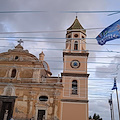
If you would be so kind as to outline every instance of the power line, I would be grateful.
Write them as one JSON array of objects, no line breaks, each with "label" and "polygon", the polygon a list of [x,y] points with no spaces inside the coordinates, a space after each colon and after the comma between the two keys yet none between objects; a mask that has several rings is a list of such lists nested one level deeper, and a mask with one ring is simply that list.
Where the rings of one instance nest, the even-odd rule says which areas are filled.
[{"label": "power line", "polygon": [[[2,42],[3,40],[8,40],[8,41],[18,41],[18,40],[16,40],[18,38],[20,39],[20,38],[25,38],[24,40],[25,42],[43,42],[46,43],[47,42],[47,43],[59,43],[59,44],[65,44],[66,43],[66,41],[46,41],[46,40],[42,40],[42,41],[41,40],[29,40],[29,39],[54,39],[57,40],[57,39],[70,39],[70,38],[48,38],[48,37],[0,37],[0,39]],[[89,43],[89,42],[84,43],[84,42],[80,44],[86,44],[86,45],[98,45],[98,43]],[[105,44],[105,46],[108,46],[108,45],[115,45],[115,46],[119,46],[120,44],[117,43],[117,44],[109,44],[107,43],[107,44]],[[71,39],[73,39],[73,40],[83,40],[83,38],[77,38],[77,39],[71,38]],[[96,38],[85,38],[85,39],[96,39]],[[4,47],[4,46],[0,46],[0,47]],[[27,38],[27,39],[26,38]],[[96,41],[97,42],[97,41]],[[7,47],[7,46],[6,46]],[[35,49],[35,48],[34,49]]]},{"label": "power line", "polygon": [[[22,34],[20,33],[24,34],[23,33],[25,34],[30,33],[34,33],[32,34],[37,33],[50,33],[63,32],[72,31],[76,31],[74,30],[53,30],[45,31],[41,30],[43,31],[23,31],[25,32],[21,31],[17,31],[7,32],[0,32],[0,34],[19,34],[17,33]],[[76,30],[93,30],[100,29],[104,29],[106,27],[100,27],[98,28],[93,28],[79,29]]]},{"label": "power line", "polygon": [[74,40],[78,40],[91,39],[97,39],[95,38],[68,38],[64,37],[66,38],[58,37],[39,37],[41,36],[36,37],[34,36],[30,37],[26,36],[28,37],[20,36],[22,37],[0,37],[0,39],[5,39],[3,38],[7,39],[5,38],[10,39],[53,39],[57,40],[55,39],[61,40],[59,39],[63,40],[61,39],[65,40],[63,39]]},{"label": "power line", "polygon": [[[42,86],[32,86],[35,84],[28,84],[30,83],[26,84],[28,83],[24,84],[26,83],[19,84],[21,83],[16,84],[18,83],[12,83],[12,86],[13,84],[15,88],[26,89],[38,88],[43,89],[43,88],[48,90],[45,90],[46,92],[49,91],[50,93],[49,89],[52,89],[51,93],[52,92],[55,92],[53,90],[58,89],[62,89],[62,87],[60,86],[54,86],[56,85],[52,86],[54,85],[49,85],[49,87],[46,83],[46,85],[42,84],[38,84]],[[87,90],[89,89],[87,88],[81,88],[81,87],[76,90],[80,92],[76,92],[78,93],[79,96],[79,94],[82,95],[87,95],[88,94]],[[70,92],[74,89],[70,88],[64,88],[63,91],[66,92]],[[102,95],[102,91],[101,93],[90,93],[90,95]],[[2,89],[3,87],[4,89],[4,85],[8,85],[8,83],[0,83]],[[105,93],[104,91],[104,96],[105,94],[109,94],[113,91],[107,90]],[[100,90],[96,90],[96,92],[99,91],[99,92],[103,90],[105,90],[107,89],[102,89],[102,90],[98,89]]]},{"label": "power line", "polygon": [[[27,62],[41,62],[39,63],[44,62],[44,61],[40,61],[39,59],[33,60],[35,59],[31,60],[27,59],[28,60],[15,60],[13,57],[13,59],[2,57],[0,57],[0,60],[1,62],[4,61],[8,62],[6,61],[12,62],[13,61],[17,63],[18,62],[22,62],[20,63]],[[97,61],[99,62],[93,61],[84,61],[86,62],[81,61],[80,63],[90,63],[94,64],[92,63],[97,64],[112,64],[116,65],[120,64],[119,62],[110,62],[104,61],[106,62],[102,61]],[[64,63],[62,62],[67,63],[71,63],[71,61],[70,61],[66,60],[68,61],[64,60],[64,61],[61,59],[62,60],[58,59],[60,60],[54,59],[56,60],[49,59],[45,60],[45,61],[50,62],[60,62]],[[4,66],[6,65],[1,65],[1,67]],[[85,59],[88,57],[83,57]],[[29,68],[34,68],[32,67],[28,67]],[[36,69],[40,69],[38,68],[36,67]],[[13,66],[8,66],[11,67]],[[61,69],[63,69],[62,67]],[[73,56],[73,58],[74,58],[74,57]],[[89,67],[89,69],[90,69],[90,68]],[[26,67],[26,68],[27,68],[27,67]]]},{"label": "power line", "polygon": [[93,13],[98,13],[96,14],[101,13],[119,13],[120,11],[118,10],[103,10],[95,11],[97,10],[93,11],[86,11],[88,10],[84,11],[80,10],[81,11],[44,11],[36,10],[32,11],[30,10],[26,10],[22,11],[24,10],[21,10],[17,11],[0,11],[0,14],[3,14],[8,13],[6,14],[11,13],[52,13],[50,12],[55,13],[78,13],[76,14],[80,13],[78,14],[83,13],[90,13],[88,14]]},{"label": "power line", "polygon": [[[11,68],[22,68],[26,69],[27,68],[27,69],[38,70],[45,70],[44,66],[43,68],[35,67],[26,67],[22,66],[23,67],[19,66],[13,66],[15,65],[10,66],[6,65],[8,66],[4,65],[1,65],[0,68],[4,68],[2,69]],[[106,73],[104,74],[108,73],[112,73],[111,74],[115,72],[116,71],[107,71],[109,70],[105,71],[101,70],[103,71],[92,71],[88,70],[87,72],[93,72]],[[51,70],[59,70],[66,71],[64,70],[69,71],[74,71],[72,69],[68,69],[56,68],[51,68]],[[75,70],[76,72],[81,70]],[[7,68],[5,68],[5,67],[6,67]]]},{"label": "power line", "polygon": [[[53,88],[61,88],[63,87],[61,86],[59,85],[65,85],[65,83],[61,84],[63,83],[60,84],[56,83],[50,83],[52,84],[48,83],[28,83],[30,82],[24,83],[13,83],[13,82],[10,84],[17,86],[22,86],[26,87],[27,85],[27,88],[35,88],[33,87],[38,88],[49,88],[47,89],[51,88],[55,89]],[[79,90],[83,92],[80,93],[85,93],[82,91],[88,91],[89,88],[90,91],[89,92],[93,91],[95,88],[96,92],[99,91],[99,92],[107,89],[106,88],[109,88],[113,86],[112,85],[110,86],[106,86],[102,85],[102,87],[107,87],[105,88],[101,88],[102,89],[98,88],[98,86],[93,87],[95,86],[91,87],[92,86],[88,87],[77,87],[78,92]],[[71,88],[63,88],[65,90],[63,91],[68,91],[73,90],[72,86]],[[4,82],[5,83],[1,82],[0,85],[5,85],[9,86],[9,82],[6,83]],[[106,92],[111,92],[111,90],[107,90]]]},{"label": "power line", "polygon": [[[62,50],[69,51],[76,51],[80,53],[85,52],[86,52],[87,54],[88,50],[73,50],[69,49],[65,50],[67,49],[61,49],[63,48],[58,49],[54,48],[56,49],[48,48],[28,48],[31,49],[36,49],[49,50],[54,51],[52,50],[59,51],[64,51]],[[111,51],[113,50],[107,51],[109,50],[104,51],[100,50],[101,51],[97,50],[89,50],[89,52],[98,52],[107,53],[105,52],[112,53],[120,53],[120,51]],[[1,46],[4,47],[6,46]]]},{"label": "power line", "polygon": [[[52,80],[50,79],[55,80],[53,79],[57,80],[59,80],[54,83],[51,84],[61,84],[61,82],[58,81],[62,78],[57,77],[53,78],[55,77],[50,77],[38,78],[28,77],[30,78],[27,77],[23,78],[25,77],[20,78],[22,77],[18,77],[16,78],[15,79],[19,81],[24,80],[31,80],[35,81],[36,80],[45,80],[43,79],[48,80]],[[112,81],[114,80],[111,78],[105,79],[107,78],[88,78],[88,83],[90,79],[90,81],[93,80],[97,80],[97,82],[98,83],[102,83],[98,81],[98,80],[103,81],[108,80],[106,81],[107,83],[107,85],[112,85],[108,83],[107,81],[109,80],[109,81],[113,80]],[[0,79],[4,79],[2,80],[6,79],[13,80],[14,78],[8,77],[0,77]],[[84,78],[82,77],[81,77],[80,80],[86,80],[81,78]],[[62,83],[64,84],[69,83],[67,82],[63,83],[65,82]],[[39,83],[35,83],[33,84],[37,84]],[[47,83],[42,83],[45,84]],[[39,84],[41,84],[40,82]],[[58,83],[56,83],[56,82],[57,82]],[[89,84],[90,84],[90,83],[89,82]],[[92,84],[93,84],[93,83],[92,82]],[[96,84],[96,86],[97,86],[97,85]]]},{"label": "power line", "polygon": [[[113,59],[113,58],[117,58],[120,59],[120,57],[119,56],[95,56],[95,57],[90,56],[88,57],[89,60],[90,58],[99,58],[102,59],[103,58],[103,59]],[[66,57],[58,57],[58,56],[46,56],[45,59],[47,61],[47,60],[52,60],[54,58],[54,59],[62,59]],[[0,46],[0,47],[13,47],[13,46]],[[3,60],[6,59],[4,57],[0,57],[0,59],[3,59]],[[50,59],[51,57],[52,59]],[[32,48],[31,48],[32,49]],[[34,49],[34,48],[33,48]],[[49,58],[49,59],[48,58]]]}]

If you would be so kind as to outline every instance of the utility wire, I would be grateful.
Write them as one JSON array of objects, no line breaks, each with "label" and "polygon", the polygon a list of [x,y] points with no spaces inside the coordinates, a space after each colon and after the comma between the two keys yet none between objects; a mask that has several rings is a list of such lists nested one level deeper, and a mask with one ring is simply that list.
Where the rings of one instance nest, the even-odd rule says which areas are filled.
[{"label": "utility wire", "polygon": [[[60,84],[62,83],[58,81],[62,78],[57,77],[53,78],[55,77],[41,78],[29,78],[31,77],[27,78],[29,77],[23,78],[25,77],[19,78],[18,76],[17,80],[19,81],[24,80],[33,80],[35,82],[35,80],[43,80],[41,79],[45,80],[43,79],[48,80],[52,80],[50,79],[55,80],[53,79],[58,80],[57,83],[55,82],[56,83],[53,82],[52,84]],[[105,82],[109,81],[113,81],[113,79],[111,78],[105,79],[107,78],[98,78],[100,79],[96,78],[88,78],[88,83],[90,79],[90,82],[92,80],[96,80],[98,84],[99,83],[102,83],[100,82],[101,81],[106,81],[104,80],[108,80]],[[2,80],[7,79],[12,80],[15,78],[7,77],[0,77],[1,80],[4,79]],[[87,80],[85,79],[81,79],[84,77],[81,77],[80,80]],[[108,83],[106,83],[109,85],[112,85]],[[34,84],[38,84],[39,83],[34,83]],[[100,81],[98,83],[98,81],[99,79]],[[67,83],[66,81],[65,83]],[[41,84],[40,82],[39,84]],[[64,85],[64,82],[63,83]],[[89,84],[90,84],[90,83],[89,82]],[[93,84],[93,83],[92,82],[92,84]]]},{"label": "utility wire", "polygon": [[52,39],[58,40],[62,40],[66,39],[71,40],[79,40],[90,39],[94,40],[92,39],[97,39],[95,38],[69,38],[55,37],[39,37],[41,36],[33,37],[35,36],[29,37],[30,36],[25,37],[21,36],[22,37],[0,37],[0,39],[5,39],[3,38],[8,39],[50,39],[54,40]]},{"label": "utility wire", "polygon": [[[10,68],[23,68],[27,69],[25,68],[32,69],[38,70],[36,69],[44,70],[46,68],[42,67],[44,68],[36,67],[27,67],[21,66],[23,67],[19,66],[13,66],[15,65],[11,66],[5,65],[0,65],[0,68],[5,69],[7,68],[5,67]],[[62,71],[67,70],[73,71],[71,69],[57,68],[51,68],[51,70],[64,70]],[[91,70],[92,69],[94,70],[95,69],[96,71],[96,68],[88,68],[86,68]],[[116,72],[114,71],[109,70],[111,71],[109,71],[107,69],[107,72]],[[100,68],[98,69],[102,69],[103,72],[103,69],[106,69],[104,68]],[[112,70],[114,69],[116,68],[111,68]],[[74,70],[77,71],[81,71],[79,70]],[[89,71],[88,69],[87,71]]]},{"label": "utility wire", "polygon": [[[66,43],[66,41],[46,41],[46,40],[42,40],[42,41],[41,40],[29,40],[29,39],[56,39],[57,40],[57,39],[66,39],[66,38],[45,38],[45,37],[29,37],[29,38],[28,37],[0,37],[0,41],[3,41],[3,40],[8,40],[8,41],[18,41],[18,40],[16,40],[18,38],[20,39],[20,38],[25,38],[24,40],[25,42],[43,42],[46,43],[47,42],[47,43],[59,43],[59,44],[65,44]],[[87,45],[88,44],[88,45],[98,45],[98,43],[90,43],[90,42],[87,42],[85,43],[83,42],[81,44],[86,44]],[[116,45],[116,46],[119,46],[120,45],[118,42],[117,44],[108,44],[108,43],[105,44],[105,46],[108,46],[108,45]],[[72,38],[73,40],[83,40],[83,38],[76,39]],[[96,39],[96,38],[85,38],[85,39]],[[4,46],[0,46],[0,47],[4,47]],[[69,37],[68,39],[70,39]],[[27,38],[27,39],[26,38]],[[96,41],[97,42],[97,41]],[[7,46],[6,47],[7,47]]]},{"label": "utility wire", "polygon": [[[50,33],[63,32],[72,31],[76,31],[74,30],[57,30],[45,31],[41,30],[43,31],[26,31],[22,32],[24,31],[20,31],[6,32],[0,32],[0,34],[19,34],[17,33],[22,34],[20,33],[24,34],[23,33],[25,34],[30,33],[36,34],[34,33]],[[76,29],[79,30],[91,30],[104,29],[106,27],[101,27],[97,28],[92,28],[80,29]]]},{"label": "utility wire", "polygon": [[[53,48],[55,49],[49,48],[28,48],[31,49],[36,49],[49,50],[54,51],[52,50],[59,51],[78,51],[76,52],[82,53],[82,51],[87,53],[88,52],[100,52],[107,53],[105,52],[112,53],[120,53],[120,51],[113,51],[111,50],[107,51],[109,50],[104,51],[100,50],[101,51],[97,50],[88,50],[90,51],[86,50],[76,50],[66,49],[68,50],[64,49],[59,49]],[[3,47],[3,46],[2,45],[2,47]]]},{"label": "utility wire", "polygon": [[[50,92],[49,88],[50,89],[52,90],[51,92],[55,92],[53,90],[57,89],[62,89],[62,87],[59,87],[54,85],[54,87],[52,86],[45,85],[47,86],[43,85],[44,86],[34,86],[27,84],[29,85],[25,85],[21,84],[23,85],[19,84],[14,84],[16,83],[13,84],[15,88],[27,89],[31,89],[32,91],[32,88],[36,88],[43,89],[43,88],[47,90],[45,90],[46,92],[49,91]],[[87,91],[89,90],[85,88],[85,89],[80,88],[79,90],[79,88],[76,90],[80,92],[77,92],[79,96],[80,95],[86,95],[89,93]],[[90,95],[103,95],[102,91],[101,93],[102,90],[97,90],[96,89],[96,93],[90,93]],[[71,92],[73,89],[72,88],[66,89],[68,88],[62,90],[65,92]],[[104,92],[104,96],[106,93],[106,95],[111,93],[113,91],[107,90],[108,91]],[[6,84],[0,84],[1,85],[8,85]],[[1,86],[1,88],[4,88],[4,86]],[[107,89],[102,89],[105,90]],[[98,91],[98,94],[97,92]]]},{"label": "utility wire", "polygon": [[95,11],[97,10],[91,11],[86,11],[88,10],[84,11],[83,10],[77,11],[46,11],[36,10],[32,11],[30,10],[26,10],[22,11],[24,10],[21,10],[17,11],[0,11],[0,14],[3,14],[8,13],[6,14],[11,13],[52,13],[50,12],[55,13],[78,13],[76,14],[81,13],[90,13],[88,14],[93,13],[98,13],[96,14],[101,13],[116,13],[120,12],[119,10],[103,10]]},{"label": "utility wire", "polygon": [[[92,62],[90,61],[90,62],[81,62],[81,63],[91,63],[91,64],[105,64],[105,65],[111,65],[112,63],[113,65],[117,65],[120,64],[120,63],[117,63],[115,62],[114,64],[113,62],[109,62],[109,63],[108,62]],[[31,63],[31,62],[40,62],[38,60],[30,60],[30,61],[29,60],[19,61],[19,62],[23,63],[23,62],[30,62]],[[58,63],[58,62],[63,62],[62,60],[60,61],[60,60],[47,60],[47,62],[54,62],[55,63],[55,62]],[[34,68],[33,67],[26,67],[26,68],[30,68],[30,69],[43,69],[43,68],[38,68],[38,67]],[[0,58],[1,59],[1,61],[5,61],[5,60],[8,61],[8,59]],[[17,63],[18,61],[15,61],[15,60],[11,60],[11,63],[13,61]],[[64,64],[65,62],[71,63],[71,61],[64,61]],[[9,67],[14,67],[14,66],[9,66]],[[16,66],[16,67],[19,67],[19,66]],[[2,67],[2,65],[0,65]],[[76,70],[76,71],[78,71]],[[10,61],[9,61],[10,62]],[[25,68],[25,67],[24,67]]]},{"label": "utility wire", "polygon": [[[89,56],[88,59],[91,59],[91,58],[100,58],[101,59],[103,58],[103,59],[113,59],[114,58],[120,59],[120,57],[119,56],[95,56],[95,57]],[[66,57],[58,57],[58,56],[46,56],[45,59],[47,61],[47,60],[53,60],[53,57],[54,59],[62,59]],[[4,58],[4,57],[0,57],[1,60],[3,59],[4,60],[6,59],[7,60],[7,58]],[[0,46],[0,47],[12,47],[12,46]],[[48,59],[48,58],[50,58]],[[32,49],[32,48],[31,49]],[[33,48],[34,49],[34,48]],[[51,59],[50,59],[51,58]]]},{"label": "utility wire", "polygon": [[[47,70],[45,68],[33,67],[27,67],[21,66],[23,67],[19,66],[16,66],[12,65],[14,66],[10,66],[6,65],[8,66],[4,65],[6,66],[2,65],[4,66],[0,66],[0,68],[4,69],[9,68],[21,68],[35,70]],[[92,71],[88,70],[88,71],[82,73],[91,72],[105,73],[106,74],[107,73],[112,74],[116,71],[102,71],[104,70],[100,71]],[[66,71],[64,70],[69,71],[74,71],[71,69],[64,69],[60,68],[62,69],[58,68],[51,68],[51,70],[59,70]],[[75,70],[76,72],[81,70]]]},{"label": "utility wire", "polygon": [[[53,88],[51,89],[59,88],[63,89],[65,91],[73,90],[72,86],[71,88],[62,88],[62,85],[61,87],[59,83],[59,85],[54,83],[53,84],[45,83],[35,83],[37,84],[33,83],[28,83],[30,82],[26,83],[10,83],[13,85],[18,86],[22,86],[26,87],[27,85],[27,88],[35,88],[33,87],[38,88],[51,88],[49,89]],[[81,93],[84,93],[85,90],[85,92],[88,91],[89,88],[90,92],[95,90],[94,89],[97,91],[95,92],[100,91],[98,92],[105,90],[108,90],[106,92],[111,92],[111,90],[109,90],[105,89],[108,88],[112,87],[112,85],[110,86],[103,86],[102,84],[102,87],[107,87],[102,89],[103,88],[99,89],[101,88],[98,88],[98,86],[93,87],[89,86],[91,87],[84,87],[82,84],[81,87],[77,87],[78,92],[80,89]],[[0,85],[4,85],[9,86],[9,82],[7,83],[4,82],[3,84],[1,81]]]}]

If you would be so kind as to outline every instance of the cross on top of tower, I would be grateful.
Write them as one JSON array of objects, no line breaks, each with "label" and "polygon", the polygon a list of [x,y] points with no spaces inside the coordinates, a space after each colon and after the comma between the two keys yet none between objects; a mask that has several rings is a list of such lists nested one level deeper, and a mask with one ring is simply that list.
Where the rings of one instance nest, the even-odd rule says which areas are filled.
[{"label": "cross on top of tower", "polygon": [[23,43],[22,39],[21,39],[17,41],[19,42],[18,43],[21,45],[21,43]]}]

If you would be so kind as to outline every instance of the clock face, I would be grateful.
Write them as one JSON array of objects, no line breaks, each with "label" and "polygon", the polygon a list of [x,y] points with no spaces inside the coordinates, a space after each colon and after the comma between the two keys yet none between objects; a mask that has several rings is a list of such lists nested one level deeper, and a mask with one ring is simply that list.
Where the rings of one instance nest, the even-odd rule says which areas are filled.
[{"label": "clock face", "polygon": [[72,68],[79,68],[80,66],[80,62],[77,60],[73,60],[73,62],[72,60],[70,64]]}]

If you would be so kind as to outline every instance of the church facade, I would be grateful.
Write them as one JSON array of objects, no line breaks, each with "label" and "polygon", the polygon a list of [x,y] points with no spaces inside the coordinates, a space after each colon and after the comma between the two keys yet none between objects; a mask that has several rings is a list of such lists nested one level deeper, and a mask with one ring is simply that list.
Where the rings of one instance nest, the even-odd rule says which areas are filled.
[{"label": "church facade", "polygon": [[89,74],[87,74],[87,59],[89,54],[86,49],[86,44],[85,40],[86,36],[86,32],[81,25],[76,16],[76,18],[72,25],[67,29],[66,38],[66,47],[63,53],[63,73],[61,73],[61,77],[53,77],[48,64],[44,59],[44,54],[42,51],[39,55],[39,59],[27,50],[25,50],[19,43],[13,50],[9,49],[8,52],[0,53],[0,120],[9,120],[12,116],[16,120],[55,120],[88,120],[88,78]]}]

